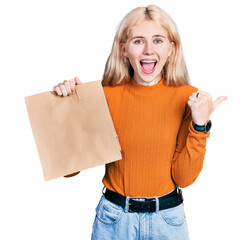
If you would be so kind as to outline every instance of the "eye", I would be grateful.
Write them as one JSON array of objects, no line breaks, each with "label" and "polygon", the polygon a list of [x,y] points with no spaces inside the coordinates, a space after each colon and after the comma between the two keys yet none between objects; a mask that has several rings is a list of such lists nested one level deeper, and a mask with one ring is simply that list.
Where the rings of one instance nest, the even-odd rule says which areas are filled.
[{"label": "eye", "polygon": [[162,43],[162,40],[161,39],[157,39],[153,41],[156,43]]},{"label": "eye", "polygon": [[142,40],[137,40],[133,42],[136,44],[141,44]]}]

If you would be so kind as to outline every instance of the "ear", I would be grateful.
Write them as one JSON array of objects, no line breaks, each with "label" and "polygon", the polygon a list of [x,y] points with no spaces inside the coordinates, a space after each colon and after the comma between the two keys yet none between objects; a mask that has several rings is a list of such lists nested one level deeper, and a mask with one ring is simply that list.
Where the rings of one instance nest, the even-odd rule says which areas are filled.
[{"label": "ear", "polygon": [[168,57],[174,52],[175,52],[175,46],[174,42],[170,42],[170,48],[169,52]]},{"label": "ear", "polygon": [[120,50],[121,52],[124,57],[128,57],[128,54],[126,50],[126,46],[125,43],[120,43]]}]

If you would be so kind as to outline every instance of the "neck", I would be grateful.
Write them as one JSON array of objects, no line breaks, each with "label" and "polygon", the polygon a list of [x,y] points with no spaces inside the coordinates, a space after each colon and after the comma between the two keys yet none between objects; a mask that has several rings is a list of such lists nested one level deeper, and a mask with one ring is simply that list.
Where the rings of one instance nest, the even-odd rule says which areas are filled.
[{"label": "neck", "polygon": [[135,76],[133,76],[134,81],[139,84],[147,86],[151,86],[156,84],[160,82],[162,78],[162,76],[158,76],[154,79],[149,82],[146,82],[142,80]]}]

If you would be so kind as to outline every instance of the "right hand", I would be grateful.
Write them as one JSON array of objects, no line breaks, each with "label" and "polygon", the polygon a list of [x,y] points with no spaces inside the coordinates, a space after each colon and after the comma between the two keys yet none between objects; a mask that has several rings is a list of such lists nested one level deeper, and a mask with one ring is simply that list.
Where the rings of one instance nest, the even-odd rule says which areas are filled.
[{"label": "right hand", "polygon": [[75,77],[75,78],[68,81],[69,80],[66,80],[62,83],[60,83],[57,85],[53,87],[53,91],[54,91],[60,96],[64,96],[73,95],[75,92],[75,86],[80,84],[82,83],[78,77]]}]

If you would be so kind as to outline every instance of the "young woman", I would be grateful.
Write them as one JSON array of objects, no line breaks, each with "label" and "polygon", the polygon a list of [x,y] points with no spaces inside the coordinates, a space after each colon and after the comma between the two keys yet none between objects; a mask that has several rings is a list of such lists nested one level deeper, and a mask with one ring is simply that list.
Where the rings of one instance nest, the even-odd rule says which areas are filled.
[{"label": "young woman", "polygon": [[[189,78],[183,55],[180,38],[175,23],[168,14],[156,6],[151,5],[147,7],[140,7],[133,10],[121,21],[115,37],[111,53],[107,61],[102,82],[103,87],[106,98],[122,150],[122,160],[107,164],[103,183],[106,188],[96,209],[96,216],[93,226],[92,239],[96,240],[127,239],[156,239],[185,240],[189,238],[185,217],[183,199],[180,187],[186,187],[194,182],[202,169],[205,152],[206,143],[211,125],[210,116],[214,110],[227,97],[221,97],[213,102],[210,94],[199,90],[189,84]],[[82,83],[77,76],[73,79],[56,85],[53,89],[58,95],[66,96],[75,93],[75,85]]]}]

